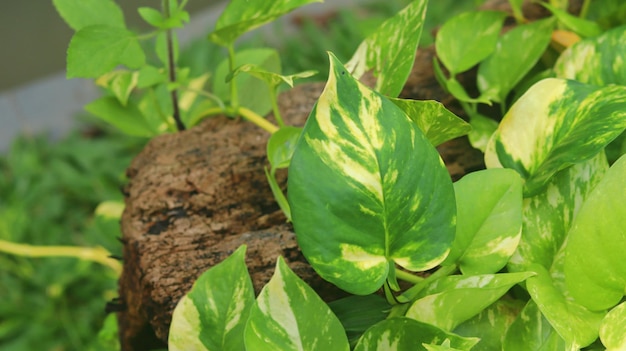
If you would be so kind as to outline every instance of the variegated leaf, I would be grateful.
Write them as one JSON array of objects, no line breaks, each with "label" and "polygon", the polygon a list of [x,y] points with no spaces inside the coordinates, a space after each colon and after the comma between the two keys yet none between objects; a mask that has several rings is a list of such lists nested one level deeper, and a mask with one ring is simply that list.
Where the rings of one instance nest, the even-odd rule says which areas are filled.
[{"label": "variegated leaf", "polygon": [[593,190],[581,208],[572,225],[565,249],[565,280],[572,297],[582,305],[592,310],[602,310],[613,306],[620,302],[626,291],[626,261],[623,256],[626,251],[626,228],[623,223],[626,216],[626,188],[625,184],[626,174],[626,156],[622,156],[619,160],[614,163],[600,183]]},{"label": "variegated leaf", "polygon": [[626,26],[621,26],[608,31],[597,37],[587,39],[580,41],[563,52],[556,63],[554,69],[558,77],[577,80],[584,83],[602,86],[613,84],[626,85],[626,63],[625,59],[626,55]]},{"label": "variegated leaf", "polygon": [[404,317],[397,317],[382,321],[373,326],[365,332],[355,347],[354,351],[414,351],[427,350],[422,344],[427,344],[441,342],[447,339],[450,340],[450,346],[462,350],[469,350],[479,341],[477,338],[463,337],[450,333],[428,324]]},{"label": "variegated leaf", "polygon": [[622,303],[610,310],[605,317],[601,324],[599,333],[601,341],[608,351],[615,351],[626,350],[626,333],[624,332],[626,329],[626,302],[622,302]]},{"label": "variegated leaf", "polygon": [[447,109],[440,102],[434,101],[399,99],[392,98],[390,100],[403,110],[418,126],[422,130],[433,146],[437,146],[444,142],[466,134],[470,132],[471,126],[466,122]]},{"label": "variegated leaf", "polygon": [[309,262],[322,277],[347,291],[357,294],[369,294],[381,287],[393,265],[397,264],[411,271],[426,270],[439,264],[447,254],[454,235],[455,213],[454,195],[451,180],[437,152],[416,125],[392,102],[363,85],[350,76],[338,60],[331,54],[330,76],[326,86],[305,126],[296,148],[289,170],[288,196],[298,243]]},{"label": "variegated leaf", "polygon": [[565,341],[569,345],[574,345],[577,349],[587,346],[597,339],[600,323],[606,313],[591,312],[584,307],[572,301],[567,300],[561,292],[554,285],[548,271],[542,265],[533,265],[531,268],[538,274],[526,280],[527,289],[533,300],[537,305],[542,313],[552,326]]},{"label": "variegated leaf", "polygon": [[486,150],[485,160],[488,167],[501,166],[514,169],[525,179],[525,197],[540,193],[555,173],[572,165],[590,159],[601,151],[626,128],[626,86],[615,86],[599,87],[561,79],[549,78],[536,83],[515,103],[504,117]]},{"label": "variegated leaf", "polygon": [[377,79],[376,90],[387,96],[396,97],[401,91],[409,75],[414,63],[417,47],[421,37],[428,0],[414,0],[396,15],[382,23],[375,31],[360,44],[350,62],[345,66],[359,79],[364,72],[372,70]]},{"label": "variegated leaf", "polygon": [[522,236],[517,249],[508,263],[508,270],[513,271],[525,271],[534,263],[540,264],[547,269],[551,269],[556,254],[561,247],[569,230],[573,219],[591,191],[603,177],[608,167],[605,155],[601,153],[590,160],[575,165],[559,172],[552,178],[545,189],[537,195],[524,199],[522,212],[523,218]]},{"label": "variegated leaf", "polygon": [[460,324],[476,315],[504,295],[512,286],[525,280],[535,274],[532,272],[489,274],[473,276],[452,276],[440,279],[420,293],[421,297],[414,302],[406,313],[407,317],[436,326],[444,330],[450,331]]},{"label": "variegated leaf", "polygon": [[479,274],[495,273],[504,267],[516,249],[521,236],[522,224],[522,185],[520,177],[515,171],[507,169],[490,169],[468,174],[454,184],[457,204],[457,221],[456,236],[449,254],[443,264],[458,264],[463,273],[472,275]]},{"label": "variegated leaf", "polygon": [[246,351],[325,351],[329,350],[348,351],[349,346],[345,331],[337,318],[316,292],[291,271],[282,257],[279,257],[273,277],[262,290],[250,312],[250,316],[245,331],[245,343]]},{"label": "variegated leaf", "polygon": [[579,349],[568,348],[565,342],[554,329],[543,315],[534,301],[530,299],[518,317],[508,329],[504,338],[502,351],[575,351]]},{"label": "variegated leaf", "polygon": [[169,350],[222,351],[244,351],[244,328],[251,308],[254,302],[254,292],[251,280],[245,264],[245,246],[242,246],[224,261],[208,270],[199,277],[190,291],[180,300],[173,313],[168,342]]},{"label": "variegated leaf", "polygon": [[274,0],[270,1],[262,0],[231,0],[222,14],[216,22],[215,30],[209,35],[209,39],[219,45],[228,47],[232,45],[238,37],[247,32],[274,20],[279,17],[297,8],[310,3],[317,2],[321,2],[324,0]]}]

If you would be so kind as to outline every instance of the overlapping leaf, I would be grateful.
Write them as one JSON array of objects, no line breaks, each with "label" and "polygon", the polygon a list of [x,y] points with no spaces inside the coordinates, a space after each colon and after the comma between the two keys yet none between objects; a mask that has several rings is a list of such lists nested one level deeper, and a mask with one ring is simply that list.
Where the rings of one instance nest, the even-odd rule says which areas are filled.
[{"label": "overlapping leaf", "polygon": [[530,299],[518,317],[509,328],[504,338],[502,350],[505,351],[561,351],[572,350],[567,347],[565,342],[554,329],[543,315],[534,301]]},{"label": "overlapping leaf", "polygon": [[626,349],[626,333],[623,332],[626,330],[626,302],[622,302],[622,303],[609,311],[602,322],[599,333],[601,341],[608,351],[617,351]]},{"label": "overlapping leaf", "polygon": [[626,128],[626,86],[615,86],[599,87],[561,79],[549,78],[536,83],[515,103],[504,117],[486,150],[485,159],[488,167],[501,166],[514,169],[525,179],[525,195],[530,196],[540,192],[556,172],[572,165],[589,159],[597,154]]},{"label": "overlapping leaf", "polygon": [[297,238],[304,255],[320,275],[343,289],[356,294],[368,294],[380,288],[394,263],[412,271],[418,271],[434,267],[445,258],[454,235],[455,211],[453,188],[448,174],[437,152],[419,129],[395,104],[356,81],[335,57],[331,55],[331,73],[325,89],[307,122],[294,154],[289,170],[288,197]]}]

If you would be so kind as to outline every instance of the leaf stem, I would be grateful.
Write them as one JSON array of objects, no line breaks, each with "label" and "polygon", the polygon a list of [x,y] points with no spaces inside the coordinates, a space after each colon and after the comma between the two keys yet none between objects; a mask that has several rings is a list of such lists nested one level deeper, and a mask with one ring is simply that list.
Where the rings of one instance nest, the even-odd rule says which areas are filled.
[{"label": "leaf stem", "polygon": [[252,122],[272,134],[278,130],[279,130],[279,127],[273,124],[262,117],[253,111],[244,107],[239,107],[237,111],[240,116]]},{"label": "leaf stem", "polygon": [[399,296],[409,301],[414,300],[424,288],[433,282],[443,277],[449,276],[457,270],[457,265],[451,265],[449,266],[443,266],[438,270],[431,275],[419,282]]},{"label": "leaf stem", "polygon": [[[169,79],[171,83],[176,83],[176,70],[174,61],[174,57],[173,38],[172,29],[168,28],[166,31],[167,55],[168,67],[169,75]],[[181,131],[186,129],[184,124],[183,124],[180,116],[180,112],[178,104],[178,98],[177,89],[173,89],[171,92],[171,97],[173,109],[173,116],[178,130]],[[170,7],[169,0],[164,0],[163,5],[163,10],[166,18],[170,18]]]},{"label": "leaf stem", "polygon": [[399,279],[409,282],[413,284],[417,284],[424,280],[424,278],[417,276],[402,270],[398,269],[396,269],[396,277]]},{"label": "leaf stem", "polygon": [[101,264],[110,268],[119,276],[122,270],[122,265],[116,260],[110,257],[110,253],[105,249],[101,247],[90,248],[84,247],[60,246],[37,246],[15,243],[8,241],[0,240],[0,252],[27,257],[71,257],[94,262]]},{"label": "leaf stem", "polygon": [[285,124],[282,118],[282,116],[280,110],[278,106],[276,94],[277,87],[272,87],[270,84],[269,89],[270,99],[272,106],[274,116],[280,128],[285,127]]},{"label": "leaf stem", "polygon": [[[237,92],[236,81],[234,77],[230,82],[231,97],[231,101],[230,103],[232,107],[236,110],[239,108],[239,104]],[[229,71],[234,73],[235,67],[235,57],[234,44],[230,44],[228,47],[228,55]]]}]

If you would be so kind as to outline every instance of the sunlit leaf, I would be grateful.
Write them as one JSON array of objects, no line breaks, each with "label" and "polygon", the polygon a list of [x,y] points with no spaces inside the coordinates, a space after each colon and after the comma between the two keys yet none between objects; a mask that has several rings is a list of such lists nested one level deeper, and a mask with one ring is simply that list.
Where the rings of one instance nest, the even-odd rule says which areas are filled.
[{"label": "sunlit leaf", "polygon": [[387,277],[391,265],[396,264],[410,271],[426,270],[435,266],[445,258],[454,235],[455,211],[453,188],[448,174],[438,154],[417,126],[392,102],[355,80],[335,57],[331,55],[331,69],[327,84],[304,128],[289,168],[288,193],[298,243],[307,259],[319,274],[344,290],[357,294],[369,294],[380,288]]},{"label": "sunlit leaf", "polygon": [[282,257],[279,257],[273,277],[262,290],[250,312],[250,316],[245,331],[245,341],[246,351],[263,351],[278,350],[285,351],[326,350],[349,351],[349,346],[345,332],[337,318],[316,292],[291,271]]},{"label": "sunlit leaf", "polygon": [[226,78],[227,82],[240,73],[245,72],[264,81],[272,88],[278,87],[282,83],[286,83],[292,88],[294,84],[294,79],[307,78],[315,75],[316,71],[305,71],[290,75],[283,75],[268,71],[254,64],[245,64],[235,69],[233,73],[229,74]]},{"label": "sunlit leaf", "polygon": [[121,104],[125,106],[132,91],[137,87],[139,74],[138,73],[125,70],[116,70],[107,73],[96,80],[96,84],[105,88],[112,92]]},{"label": "sunlit leaf", "polygon": [[610,310],[606,315],[600,327],[599,335],[602,342],[608,351],[617,351],[626,349],[626,333],[623,332],[626,330],[626,302],[622,302],[622,303]]}]

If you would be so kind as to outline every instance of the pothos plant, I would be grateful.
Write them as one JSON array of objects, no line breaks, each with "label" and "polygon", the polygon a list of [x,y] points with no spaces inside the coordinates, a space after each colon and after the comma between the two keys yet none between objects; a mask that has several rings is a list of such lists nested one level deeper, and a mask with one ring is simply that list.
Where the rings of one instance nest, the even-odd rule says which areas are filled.
[{"label": "pothos plant", "polygon": [[[626,279],[624,226],[626,191],[626,156],[619,157],[609,168],[604,149],[626,129],[626,67],[623,62],[626,27],[591,33],[562,52],[553,67],[554,78],[538,78],[516,97],[510,93],[543,55],[558,22],[567,25],[572,18],[554,7],[555,18],[525,24],[500,36],[503,13],[467,13],[444,25],[437,39],[438,52],[451,77],[438,70],[442,83],[465,103],[471,118],[477,116],[476,102],[500,103],[505,114],[484,143],[486,170],[473,172],[453,184],[434,146],[469,131],[469,126],[435,102],[396,99],[411,67],[426,8],[426,1],[415,0],[363,42],[346,66],[329,53],[330,72],[326,86],[300,134],[292,138],[283,138],[269,155],[273,167],[290,167],[286,203],[301,251],[320,276],[353,295],[327,304],[278,258],[274,275],[256,298],[245,265],[245,246],[201,276],[174,311],[169,340],[170,350],[604,350],[620,350],[626,348]],[[453,76],[481,62],[478,83],[483,95],[472,100]],[[358,76],[371,69],[378,79],[374,90],[358,82]],[[480,30],[468,39],[467,23],[477,24]],[[525,48],[511,53],[509,42]],[[475,44],[483,35],[490,40]],[[589,23],[579,17],[575,23]]]}]

